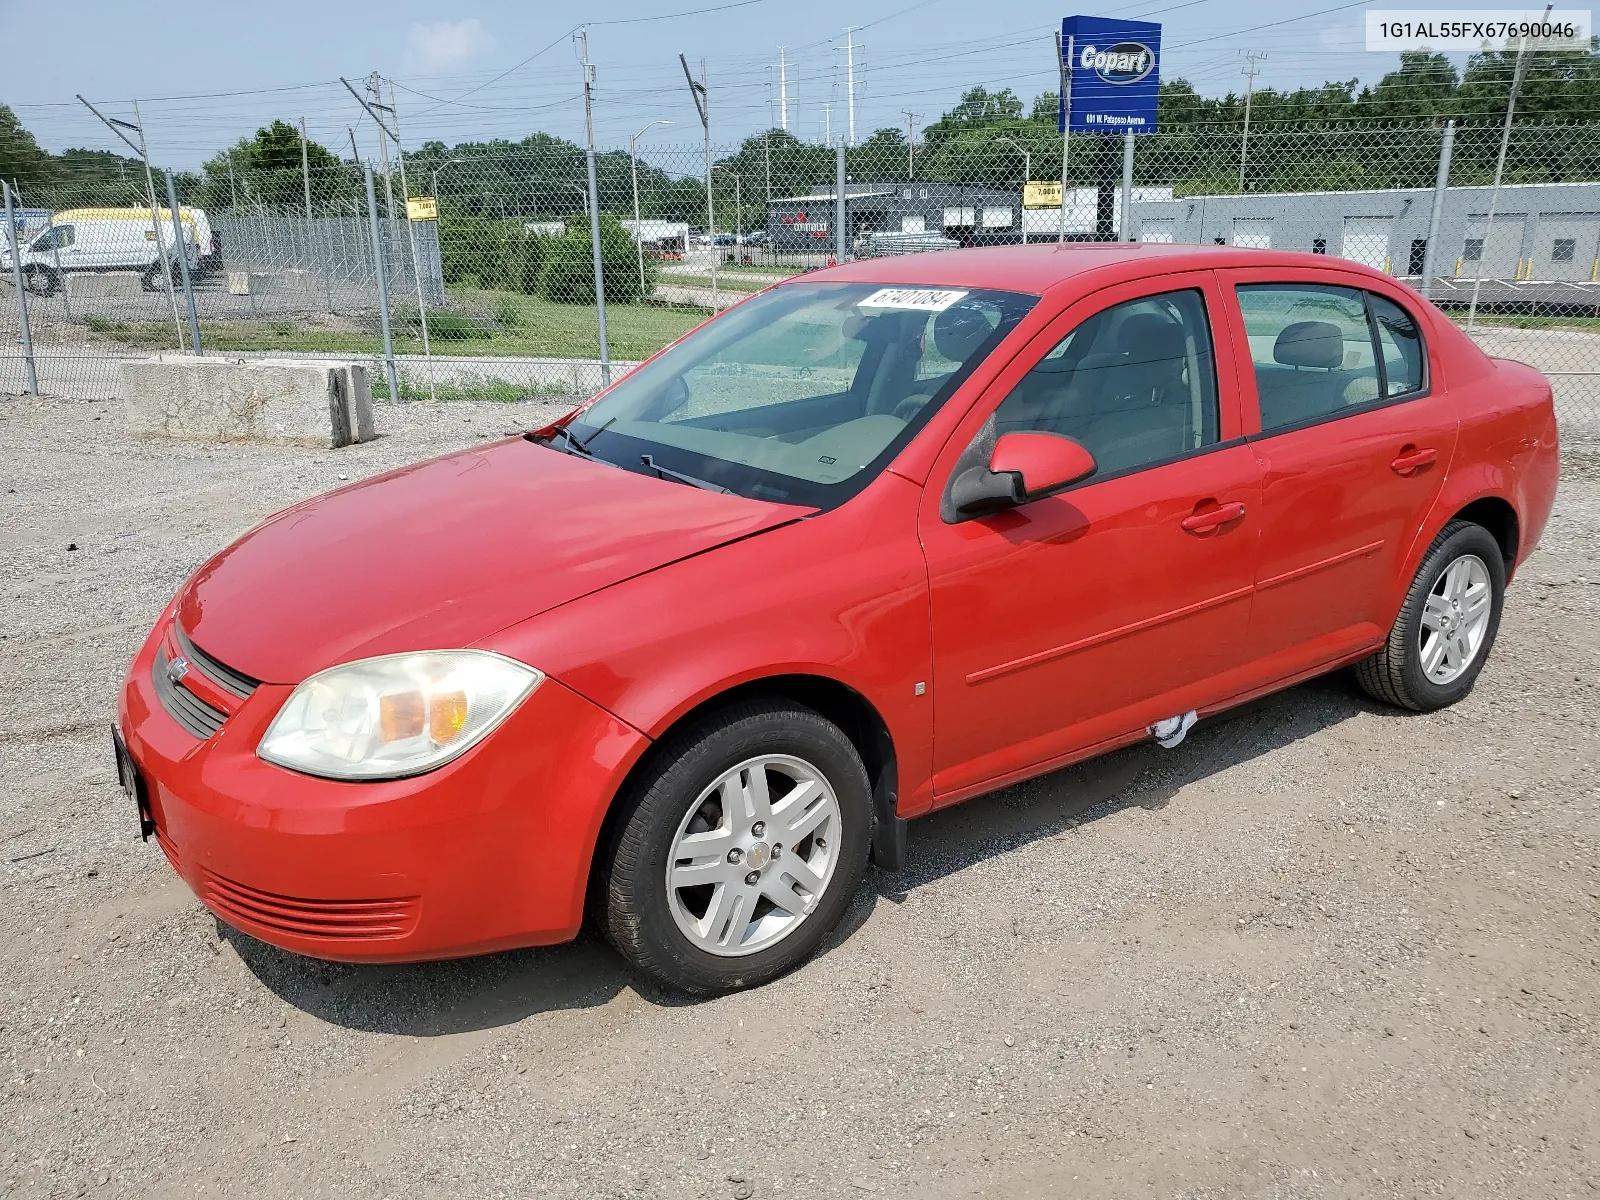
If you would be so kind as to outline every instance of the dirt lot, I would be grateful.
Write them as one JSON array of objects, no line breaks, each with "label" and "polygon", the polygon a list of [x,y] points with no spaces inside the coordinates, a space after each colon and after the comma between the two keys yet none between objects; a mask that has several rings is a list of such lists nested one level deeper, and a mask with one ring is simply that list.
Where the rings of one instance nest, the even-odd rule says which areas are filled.
[{"label": "dirt lot", "polygon": [[1428,718],[1385,711],[1336,675],[1202,726],[1175,752],[1145,746],[979,800],[912,826],[908,872],[870,880],[829,951],[793,976],[760,991],[689,1005],[643,987],[600,942],[423,967],[361,968],[299,960],[217,926],[148,843],[114,781],[107,729],[118,679],[149,623],[192,566],[262,515],[328,486],[533,422],[531,407],[448,405],[382,409],[380,441],[344,452],[153,446],[126,441],[116,405],[0,401],[0,894],[0,1195],[834,1197],[1600,1197],[1600,558],[1600,457],[1573,454],[1546,541],[1512,590],[1496,654],[1472,697]]}]

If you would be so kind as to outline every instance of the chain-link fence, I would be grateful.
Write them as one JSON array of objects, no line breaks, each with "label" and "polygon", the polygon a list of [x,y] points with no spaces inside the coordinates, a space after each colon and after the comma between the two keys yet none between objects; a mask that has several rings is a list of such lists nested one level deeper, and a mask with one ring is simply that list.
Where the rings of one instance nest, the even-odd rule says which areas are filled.
[{"label": "chain-link fence", "polygon": [[1499,185],[1500,125],[1315,128],[1185,128],[1137,137],[1074,135],[1066,147],[1050,122],[1012,121],[915,146],[882,138],[846,150],[802,142],[777,131],[725,148],[651,146],[647,155],[613,150],[596,155],[598,222],[591,221],[584,152],[546,136],[471,153],[434,146],[406,157],[406,180],[379,167],[369,196],[363,169],[345,162],[297,171],[173,177],[180,200],[174,223],[159,172],[87,194],[81,186],[20,196],[14,215],[20,259],[0,280],[0,391],[26,390],[20,315],[25,300],[40,391],[75,396],[114,396],[121,357],[187,350],[193,343],[185,291],[192,293],[200,343],[207,352],[382,358],[384,325],[377,264],[382,263],[400,395],[414,398],[587,396],[603,381],[592,227],[598,224],[610,366],[620,371],[753,290],[836,259],[1032,241],[1119,239],[1293,249],[1353,259],[1387,272],[1434,299],[1491,353],[1530,361],[1553,379],[1567,437],[1600,438],[1600,126],[1527,122],[1511,129]]}]

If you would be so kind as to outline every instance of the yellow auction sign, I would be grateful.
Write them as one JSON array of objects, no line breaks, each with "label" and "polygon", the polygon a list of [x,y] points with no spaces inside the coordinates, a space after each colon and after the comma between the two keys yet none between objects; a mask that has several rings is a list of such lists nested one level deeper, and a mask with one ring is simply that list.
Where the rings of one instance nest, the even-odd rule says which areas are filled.
[{"label": "yellow auction sign", "polygon": [[436,197],[421,197],[409,198],[406,203],[408,219],[412,221],[437,221],[437,208]]},{"label": "yellow auction sign", "polygon": [[1058,181],[1029,181],[1024,185],[1023,198],[1023,206],[1030,209],[1043,208],[1058,209],[1062,207],[1062,184]]}]

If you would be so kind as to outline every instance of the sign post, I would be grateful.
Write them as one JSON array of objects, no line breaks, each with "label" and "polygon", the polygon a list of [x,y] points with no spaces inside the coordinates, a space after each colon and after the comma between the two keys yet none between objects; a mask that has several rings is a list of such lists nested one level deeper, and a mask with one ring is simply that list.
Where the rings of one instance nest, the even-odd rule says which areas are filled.
[{"label": "sign post", "polygon": [[[1125,194],[1122,201],[1123,239],[1131,239],[1126,224],[1131,205],[1131,146],[1125,136],[1156,131],[1161,28],[1160,24],[1080,15],[1064,18],[1058,43],[1062,80],[1058,110],[1058,127],[1063,136],[1061,241],[1066,239],[1066,199],[1071,193],[1067,178],[1067,142],[1072,133],[1102,134],[1103,140],[1095,157],[1095,181],[1098,191],[1094,237],[1098,240],[1115,239],[1118,148],[1123,149],[1121,164]],[[1116,140],[1103,135],[1126,135]]]}]

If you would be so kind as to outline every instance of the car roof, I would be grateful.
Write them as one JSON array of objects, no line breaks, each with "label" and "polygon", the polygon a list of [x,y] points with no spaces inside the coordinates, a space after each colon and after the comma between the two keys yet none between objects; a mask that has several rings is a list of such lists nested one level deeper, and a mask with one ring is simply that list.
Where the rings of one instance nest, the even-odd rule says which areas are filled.
[{"label": "car roof", "polygon": [[1226,246],[1161,243],[1083,242],[1052,242],[947,250],[864,259],[795,277],[808,280],[983,288],[1038,294],[1079,274],[1126,265],[1129,279],[1159,272],[1246,267],[1295,266],[1348,271],[1353,276],[1382,277],[1361,265],[1331,256]]}]

